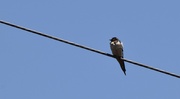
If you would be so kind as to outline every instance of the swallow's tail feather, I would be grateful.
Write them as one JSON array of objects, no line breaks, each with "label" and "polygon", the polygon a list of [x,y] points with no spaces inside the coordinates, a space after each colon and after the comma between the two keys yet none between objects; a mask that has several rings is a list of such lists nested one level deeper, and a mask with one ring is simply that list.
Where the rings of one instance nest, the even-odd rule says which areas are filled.
[{"label": "swallow's tail feather", "polygon": [[126,70],[125,66],[124,61],[119,58],[117,59],[119,63],[121,68],[125,75],[126,75]]}]

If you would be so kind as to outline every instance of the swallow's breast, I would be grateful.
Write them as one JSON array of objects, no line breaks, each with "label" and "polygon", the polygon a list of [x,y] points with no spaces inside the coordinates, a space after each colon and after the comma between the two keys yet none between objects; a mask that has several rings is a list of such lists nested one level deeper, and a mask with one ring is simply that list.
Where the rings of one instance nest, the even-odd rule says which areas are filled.
[{"label": "swallow's breast", "polygon": [[120,56],[122,57],[123,55],[123,51],[122,53],[123,49],[123,48],[121,44],[111,44],[110,47],[111,45],[111,50],[113,55]]}]

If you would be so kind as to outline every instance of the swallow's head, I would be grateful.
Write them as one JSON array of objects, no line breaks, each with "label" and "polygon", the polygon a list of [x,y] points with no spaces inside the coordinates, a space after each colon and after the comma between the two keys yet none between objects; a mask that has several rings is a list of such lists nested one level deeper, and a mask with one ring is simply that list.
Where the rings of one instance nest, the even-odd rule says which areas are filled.
[{"label": "swallow's head", "polygon": [[112,37],[114,38],[110,39],[111,42],[116,42],[121,41],[116,37]]}]

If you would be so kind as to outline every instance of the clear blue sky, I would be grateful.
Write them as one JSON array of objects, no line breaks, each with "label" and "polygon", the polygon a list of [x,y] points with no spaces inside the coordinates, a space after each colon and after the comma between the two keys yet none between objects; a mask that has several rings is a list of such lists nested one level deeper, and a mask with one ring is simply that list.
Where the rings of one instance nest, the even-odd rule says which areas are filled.
[{"label": "clear blue sky", "polygon": [[[127,63],[126,62],[127,76],[124,75],[118,63],[115,59],[59,42],[52,40],[17,29],[0,24],[0,80],[0,99],[180,99],[180,79],[163,74],[131,64]],[[152,0],[148,1],[142,0],[29,0],[2,0],[0,6],[0,20],[6,21],[35,30],[74,42],[103,51],[109,53],[111,53],[109,46],[109,38],[116,36],[124,43],[124,52],[125,58],[129,59],[171,72],[178,74],[180,74],[180,63],[179,59],[180,53],[180,10],[180,0]]]}]

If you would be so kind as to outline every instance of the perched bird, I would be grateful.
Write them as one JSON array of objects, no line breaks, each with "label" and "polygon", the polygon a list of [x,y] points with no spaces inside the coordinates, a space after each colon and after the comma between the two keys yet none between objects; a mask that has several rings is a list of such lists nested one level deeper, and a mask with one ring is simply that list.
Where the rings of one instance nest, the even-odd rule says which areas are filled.
[{"label": "perched bird", "polygon": [[120,59],[123,58],[123,45],[121,41],[116,37],[112,37],[114,38],[110,39],[110,46],[112,53],[116,58],[116,59],[119,63],[121,67],[121,68],[123,71],[126,76],[126,71],[124,61]]}]

